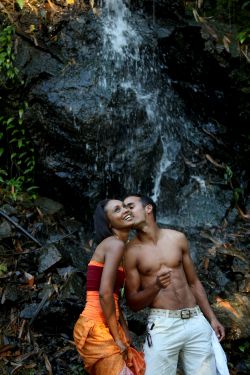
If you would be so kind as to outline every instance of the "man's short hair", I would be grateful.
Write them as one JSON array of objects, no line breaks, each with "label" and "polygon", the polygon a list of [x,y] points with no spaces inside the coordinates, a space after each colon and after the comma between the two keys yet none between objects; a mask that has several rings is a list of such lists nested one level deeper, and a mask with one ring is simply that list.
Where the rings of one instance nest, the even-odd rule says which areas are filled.
[{"label": "man's short hair", "polygon": [[149,197],[147,196],[136,193],[137,194],[131,193],[133,194],[129,194],[125,197],[134,196],[140,198],[141,202],[144,208],[145,207],[148,205],[152,205],[153,209],[153,215],[155,220],[156,220],[156,216],[157,210],[155,202]]}]

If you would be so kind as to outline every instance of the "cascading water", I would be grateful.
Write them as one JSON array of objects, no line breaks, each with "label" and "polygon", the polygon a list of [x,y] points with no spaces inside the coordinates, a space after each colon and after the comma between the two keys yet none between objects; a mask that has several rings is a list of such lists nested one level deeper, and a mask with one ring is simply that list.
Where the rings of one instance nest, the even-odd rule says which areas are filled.
[{"label": "cascading water", "polygon": [[[160,64],[156,55],[156,46],[151,46],[150,52],[145,43],[145,35],[141,35],[140,27],[135,23],[125,2],[121,0],[106,0],[103,6],[103,49],[101,55],[103,61],[102,74],[99,84],[106,90],[110,90],[116,94],[119,85],[125,98],[134,95],[134,105],[143,109],[146,115],[146,121],[150,130],[150,137],[149,141],[152,145],[157,144],[157,147],[162,150],[162,158],[157,161],[155,169],[147,172],[151,174],[153,197],[156,201],[160,193],[160,187],[161,175],[171,163],[171,156],[167,150],[166,144],[168,137],[173,138],[174,132],[175,120],[167,116],[171,93],[168,87],[163,97],[161,97],[162,86]],[[133,154],[140,145],[140,137],[144,137],[144,131],[139,122],[132,128],[127,141],[126,154]],[[138,190],[138,181],[135,181],[134,170],[124,181],[126,190],[133,191]],[[121,115],[124,119],[124,126],[130,120],[127,115],[126,110],[121,108]],[[153,36],[153,31],[147,26],[148,37]],[[108,120],[112,123],[112,112]],[[145,19],[140,21],[145,24]]]},{"label": "cascading water", "polygon": [[[100,2],[91,2],[93,10],[71,21],[58,37],[58,49],[67,63],[56,76],[51,66],[45,80],[38,80],[31,91],[35,99],[32,109],[34,114],[30,119],[36,131],[36,138],[43,137],[47,140],[48,128],[52,139],[48,146],[44,140],[44,156],[43,163],[45,174],[51,176],[52,185],[62,181],[67,191],[71,191],[84,202],[84,214],[87,219],[97,200],[113,196],[118,197],[130,192],[139,192],[152,196],[158,206],[158,218],[161,223],[181,226],[198,225],[219,220],[224,209],[223,202],[229,201],[219,194],[213,184],[213,176],[205,177],[204,164],[208,162],[200,150],[204,144],[204,135],[187,115],[185,103],[181,101],[174,88],[175,82],[170,80],[167,74],[168,68],[164,61],[159,41],[162,36],[168,39],[173,31],[173,26],[166,23],[159,25],[154,8],[158,2],[152,2],[152,15],[150,19],[138,11],[131,12],[127,2],[120,0],[108,0]],[[101,4],[99,9],[96,4]]]},{"label": "cascading water", "polygon": [[[197,215],[190,215],[191,208],[187,202],[187,197],[179,197],[181,188],[191,181],[196,181],[201,189],[195,189],[196,198],[197,202],[202,196],[207,200],[206,186],[205,182],[201,185],[202,178],[198,176],[192,171],[193,175],[189,177],[182,159],[182,144],[186,132],[195,131],[189,121],[185,118],[181,102],[174,92],[168,79],[162,75],[162,65],[157,56],[157,45],[151,42],[155,40],[154,29],[146,24],[146,19],[133,18],[124,0],[105,0],[102,11],[103,33],[103,45],[101,56],[103,60],[102,71],[99,84],[104,90],[116,95],[119,87],[119,95],[123,96],[125,106],[120,105],[119,110],[124,123],[115,125],[121,127],[127,127],[129,123],[133,123],[126,135],[127,139],[124,150],[124,155],[120,155],[125,163],[130,163],[129,156],[138,154],[142,140],[145,141],[145,121],[149,130],[147,142],[149,149],[153,148],[154,162],[145,169],[145,173],[150,175],[151,184],[145,188],[137,178],[137,169],[141,166],[132,165],[129,173],[118,181],[123,184],[126,191],[133,192],[140,191],[147,192],[159,206],[160,220],[164,223],[195,224]],[[131,114],[126,105],[126,101],[131,102],[132,95],[134,108],[139,108],[145,113],[144,126],[141,126],[140,118],[136,117],[131,119]],[[108,116],[108,121],[111,126],[114,121],[113,111],[109,111]],[[178,216],[178,210],[182,210],[182,216]],[[167,182],[162,185],[163,175]],[[187,207],[187,212],[183,212],[183,207]],[[109,165],[111,160],[109,159],[105,162]],[[177,175],[181,173],[187,177]],[[120,141],[114,137],[114,141]],[[109,136],[112,137],[112,130]]]}]

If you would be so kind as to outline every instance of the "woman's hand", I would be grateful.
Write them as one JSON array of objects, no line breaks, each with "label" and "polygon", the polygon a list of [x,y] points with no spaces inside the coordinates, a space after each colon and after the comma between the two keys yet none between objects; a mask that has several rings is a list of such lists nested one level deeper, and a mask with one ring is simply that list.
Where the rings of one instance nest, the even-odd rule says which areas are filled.
[{"label": "woman's hand", "polygon": [[119,348],[121,353],[126,360],[127,357],[127,349],[126,345],[121,341],[123,340],[117,339],[116,338],[115,342]]},{"label": "woman's hand", "polygon": [[132,345],[133,341],[131,333],[128,328],[126,329],[122,328],[124,329],[124,331],[126,338],[128,344],[131,345]]}]

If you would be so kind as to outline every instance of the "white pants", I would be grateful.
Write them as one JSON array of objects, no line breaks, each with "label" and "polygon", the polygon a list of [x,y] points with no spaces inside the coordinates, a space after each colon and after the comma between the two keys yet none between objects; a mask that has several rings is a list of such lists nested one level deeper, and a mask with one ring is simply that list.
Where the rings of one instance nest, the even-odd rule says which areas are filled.
[{"label": "white pants", "polygon": [[187,319],[167,317],[168,310],[162,310],[167,315],[154,313],[149,315],[147,330],[150,335],[146,340],[144,345],[144,349],[146,365],[146,370],[145,375],[176,375],[178,359],[180,354],[184,371],[186,375],[216,375],[216,371],[215,360],[212,348],[212,342],[211,338],[213,330],[208,322],[200,311],[197,316]]}]

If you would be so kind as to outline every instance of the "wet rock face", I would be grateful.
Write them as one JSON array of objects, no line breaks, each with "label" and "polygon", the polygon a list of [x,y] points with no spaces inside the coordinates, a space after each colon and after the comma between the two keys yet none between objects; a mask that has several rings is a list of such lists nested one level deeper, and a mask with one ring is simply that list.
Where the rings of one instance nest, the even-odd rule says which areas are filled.
[{"label": "wet rock face", "polygon": [[[19,53],[20,57],[19,63],[23,66],[24,74],[31,74],[27,78],[31,83],[30,98],[31,105],[27,118],[32,136],[36,144],[38,152],[39,173],[38,180],[49,194],[63,196],[67,195],[68,205],[73,204],[79,208],[84,220],[88,218],[94,207],[92,203],[106,195],[122,195],[126,189],[136,190],[139,185],[149,190],[152,186],[151,175],[147,172],[153,169],[155,159],[157,161],[158,135],[149,125],[145,109],[138,101],[133,91],[127,91],[118,85],[116,89],[100,87],[99,82],[102,78],[105,61],[102,58],[100,33],[101,29],[97,18],[90,14],[70,21],[60,34],[56,43],[48,46],[48,52],[46,56],[47,63],[39,63],[44,60],[44,54],[31,49],[24,42],[20,47]],[[136,175],[130,180],[131,170],[136,170]],[[62,63],[55,59],[55,55],[59,57]]]},{"label": "wet rock face", "polygon": [[[217,225],[224,216],[232,197],[229,186],[225,182],[223,168],[217,168],[204,156],[209,153],[223,163],[226,155],[231,157],[232,147],[225,148],[222,140],[225,130],[222,124],[230,117],[225,100],[226,74],[216,61],[204,51],[204,43],[197,28],[177,25],[177,20],[169,23],[167,15],[163,23],[164,9],[181,8],[181,2],[155,1],[155,19],[147,10],[150,2],[143,2],[146,16],[136,11],[132,14],[126,8],[123,19],[118,16],[116,25],[105,7],[98,17],[90,11],[66,21],[54,37],[44,39],[44,49],[35,48],[23,41],[18,44],[18,63],[26,79],[30,106],[26,115],[27,123],[36,146],[38,165],[37,181],[47,195],[66,204],[66,207],[77,213],[86,226],[91,226],[92,213],[97,202],[105,196],[118,197],[130,192],[142,192],[153,197],[158,203],[160,221],[164,224],[173,224],[182,227],[208,224]],[[137,9],[143,5],[138,1],[133,6]],[[118,23],[124,32],[119,34]],[[117,9],[113,8],[111,15],[116,14]],[[121,7],[121,0],[116,3]]]},{"label": "wet rock face", "polygon": [[132,2],[131,6],[137,8],[141,8],[147,13],[155,16],[158,18],[177,20],[180,20],[184,13],[184,2],[179,0],[172,1],[170,0],[158,0],[154,1],[148,0],[137,0]]}]

